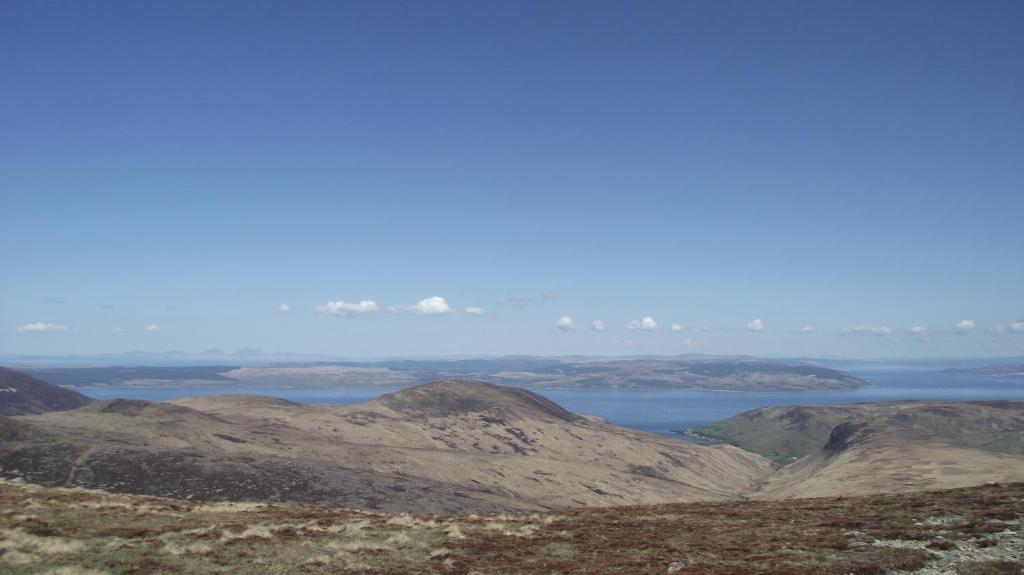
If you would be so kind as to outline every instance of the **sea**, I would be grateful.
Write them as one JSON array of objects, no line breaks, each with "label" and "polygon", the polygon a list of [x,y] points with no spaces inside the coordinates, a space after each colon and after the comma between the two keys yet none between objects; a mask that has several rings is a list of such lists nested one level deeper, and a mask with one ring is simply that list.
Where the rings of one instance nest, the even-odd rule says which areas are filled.
[{"label": "sea", "polygon": [[[761,407],[791,405],[815,405],[906,400],[1013,400],[1024,401],[1024,379],[1005,380],[944,372],[873,366],[869,368],[845,370],[866,380],[869,384],[858,389],[837,391],[756,392],[689,390],[676,389],[652,390],[550,388],[530,388],[574,412],[595,415],[617,425],[685,441],[700,441],[683,435],[682,431],[725,419],[745,411]],[[356,386],[332,388],[242,388],[224,385],[201,387],[191,386],[146,388],[118,387],[88,388],[79,390],[96,399],[128,398],[164,401],[191,396],[226,394],[250,394],[272,396],[303,403],[334,404],[351,404],[367,401],[401,388],[374,386]]]}]

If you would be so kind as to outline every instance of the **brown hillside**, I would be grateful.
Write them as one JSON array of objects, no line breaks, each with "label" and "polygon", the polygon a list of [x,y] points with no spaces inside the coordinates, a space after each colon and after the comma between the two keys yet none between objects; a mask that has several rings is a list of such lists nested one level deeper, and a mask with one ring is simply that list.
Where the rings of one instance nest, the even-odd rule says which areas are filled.
[{"label": "brown hillside", "polygon": [[170,404],[130,401],[103,402],[77,411],[20,418],[8,425],[20,428],[0,445],[0,465],[3,475],[51,485],[82,486],[132,493],[215,500],[292,501],[368,509],[432,512],[453,512],[556,509],[581,506],[734,499],[754,490],[774,468],[766,459],[731,446],[698,446],[633,431],[572,413],[531,392],[487,384],[451,381],[425,385],[354,406],[304,405],[264,398],[232,396],[192,398]]}]

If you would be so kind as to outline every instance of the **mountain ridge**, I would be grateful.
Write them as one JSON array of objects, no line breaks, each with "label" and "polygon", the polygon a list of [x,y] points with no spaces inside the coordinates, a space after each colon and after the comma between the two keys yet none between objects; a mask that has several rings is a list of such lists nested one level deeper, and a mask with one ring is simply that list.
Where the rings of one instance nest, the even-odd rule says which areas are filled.
[{"label": "mountain ridge", "polygon": [[422,386],[351,406],[308,405],[250,396],[189,397],[169,403],[120,400],[101,402],[72,412],[0,419],[0,431],[6,439],[0,442],[0,475],[51,485],[81,486],[133,493],[217,500],[278,500],[369,509],[439,513],[558,509],[567,507],[689,500],[724,500],[740,498],[774,468],[766,459],[731,446],[702,447],[617,427],[594,418],[573,414],[532,392],[483,383],[446,381]]}]

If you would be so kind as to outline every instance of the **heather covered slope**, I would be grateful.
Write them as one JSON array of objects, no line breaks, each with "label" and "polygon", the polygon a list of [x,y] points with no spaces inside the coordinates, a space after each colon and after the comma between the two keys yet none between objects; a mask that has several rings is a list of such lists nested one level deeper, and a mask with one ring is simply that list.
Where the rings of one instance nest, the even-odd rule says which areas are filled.
[{"label": "heather covered slope", "polygon": [[964,446],[995,452],[1024,455],[1024,402],[1004,401],[957,402],[941,401],[903,401],[894,402],[815,406],[768,407],[748,411],[720,422],[692,430],[697,434],[722,441],[765,456],[783,464],[816,452],[824,446],[835,426],[846,423],[868,423],[875,427],[889,427],[915,431]]},{"label": "heather covered slope", "polygon": [[42,413],[50,411],[70,410],[87,405],[91,400],[78,392],[46,383],[36,378],[8,368],[0,367],[0,416],[5,416]]},{"label": "heather covered slope", "polygon": [[1024,456],[980,449],[929,434],[918,429],[851,423],[836,426],[824,448],[802,458],[771,476],[756,497],[776,499],[904,492],[953,488],[984,484],[988,482],[1024,482]]},{"label": "heather covered slope", "polygon": [[697,433],[721,439],[789,465],[769,477],[755,497],[774,498],[830,496],[939,489],[977,485],[990,481],[1024,481],[1024,403],[1006,401],[964,402],[916,401],[828,406],[767,408],[750,411],[713,425],[698,429]]},{"label": "heather covered slope", "polygon": [[781,502],[723,502],[581,509],[556,513],[434,517],[398,516],[288,505],[214,504],[0,483],[0,571],[13,575],[46,574],[181,573],[212,574],[275,573],[464,574],[712,574],[831,575],[893,573],[992,575],[1021,573],[1024,544],[1021,521],[1024,516],[1024,484],[994,485],[947,491],[845,498],[804,499]]},{"label": "heather covered slope", "polygon": [[755,489],[774,468],[766,459],[732,446],[698,446],[636,432],[572,413],[530,391],[474,382],[446,381],[397,392],[367,403],[350,406],[304,405],[264,397],[226,396],[185,399],[172,404],[123,400],[100,402],[75,411],[16,418],[0,418],[0,468],[2,475],[49,485],[92,487],[131,493],[214,500],[293,501],[355,508],[438,513],[557,509],[578,506],[637,504],[675,501],[736,499]]}]

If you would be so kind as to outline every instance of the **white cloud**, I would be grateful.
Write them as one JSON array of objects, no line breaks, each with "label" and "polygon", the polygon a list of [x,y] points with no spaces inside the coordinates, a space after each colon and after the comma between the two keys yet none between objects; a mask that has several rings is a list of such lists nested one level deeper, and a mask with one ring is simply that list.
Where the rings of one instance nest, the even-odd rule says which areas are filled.
[{"label": "white cloud", "polygon": [[809,333],[813,333],[816,331],[816,327],[810,324],[806,324],[797,329],[797,333],[802,333],[806,334]]},{"label": "white cloud", "polygon": [[145,327],[144,326],[144,331],[151,333],[155,333],[160,331],[160,327],[156,324],[150,324]]},{"label": "white cloud", "polygon": [[923,337],[930,335],[930,329],[926,326],[916,325],[911,327],[908,331],[911,334],[916,336]]},{"label": "white cloud", "polygon": [[559,319],[556,323],[556,327],[560,330],[564,332],[575,330],[575,325],[573,320],[571,317],[563,315]]},{"label": "white cloud", "polygon": [[68,329],[65,325],[42,322],[36,322],[34,323],[28,323],[16,328],[16,331],[20,333],[45,333],[64,332],[68,330]]},{"label": "white cloud", "polygon": [[487,315],[487,311],[480,307],[465,307],[465,313],[471,316],[479,317]]},{"label": "white cloud", "polygon": [[1017,333],[1024,333],[1024,320],[1018,320],[1013,322],[1012,322],[1010,326],[1010,330]]},{"label": "white cloud", "polygon": [[413,313],[419,315],[442,315],[455,313],[455,309],[450,306],[443,297],[437,296],[433,296],[419,300],[415,305],[401,308],[401,310]]},{"label": "white cloud", "polygon": [[656,322],[651,316],[646,316],[639,320],[633,320],[627,323],[626,329],[633,331],[638,330],[655,331],[659,328]]},{"label": "white cloud", "polygon": [[122,333],[123,331],[124,330],[120,327],[116,327],[112,329],[113,333]]},{"label": "white cloud", "polygon": [[967,333],[972,332],[975,328],[975,320],[965,319],[960,321],[955,324],[956,330],[960,333]]},{"label": "white cloud", "polygon": [[603,332],[607,329],[603,321],[600,320],[596,320],[592,322],[590,330],[598,332]]},{"label": "white cloud", "polygon": [[676,323],[677,324],[672,324],[670,330],[673,332],[682,332],[684,327],[680,324]]},{"label": "white cloud", "polygon": [[746,325],[745,330],[753,332],[762,332],[765,330],[765,326],[762,320],[758,318],[753,320]]},{"label": "white cloud", "polygon": [[692,328],[691,328],[690,332],[703,333],[711,331],[711,328],[707,326],[700,326]]},{"label": "white cloud", "polygon": [[342,301],[329,301],[327,304],[316,307],[318,312],[324,314],[338,316],[369,315],[379,311],[379,305],[373,300],[363,300],[358,303],[353,303]]},{"label": "white cloud", "polygon": [[892,329],[887,326],[863,325],[850,328],[846,328],[842,330],[842,333],[847,334],[861,335],[880,336],[887,336],[892,333]]},{"label": "white cloud", "polygon": [[287,313],[291,311],[291,309],[288,303],[283,302],[281,303],[280,303],[278,307],[278,311],[283,313]]}]

